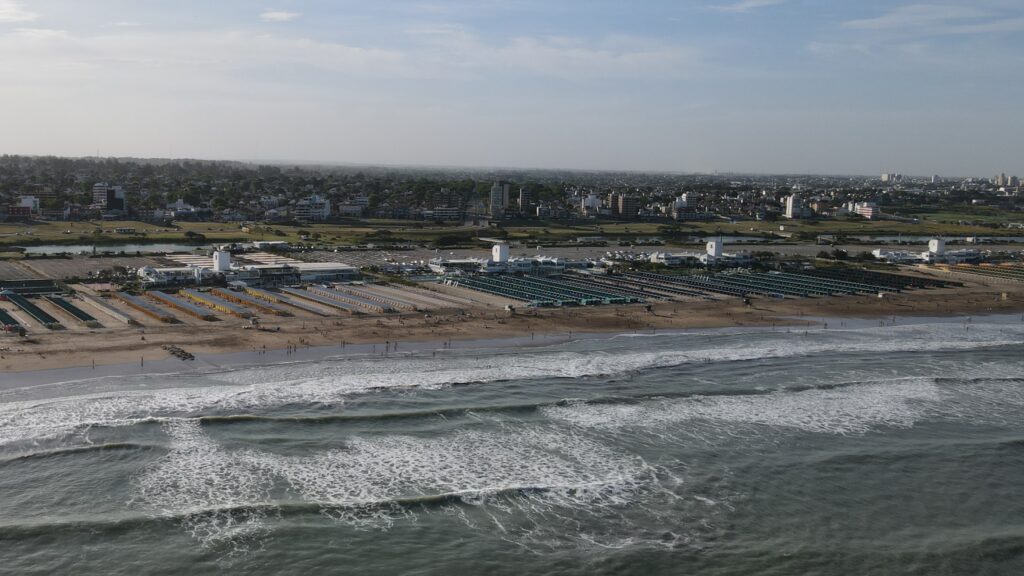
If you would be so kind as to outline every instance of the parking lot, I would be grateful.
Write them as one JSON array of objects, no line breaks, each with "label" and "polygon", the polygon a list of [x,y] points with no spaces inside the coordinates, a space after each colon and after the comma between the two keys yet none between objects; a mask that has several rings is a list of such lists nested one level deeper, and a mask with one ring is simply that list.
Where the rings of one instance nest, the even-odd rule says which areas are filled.
[{"label": "parking lot", "polygon": [[117,257],[100,257],[96,258],[82,257],[60,258],[39,258],[27,259],[19,262],[26,268],[36,272],[35,277],[40,277],[57,279],[78,278],[88,278],[90,274],[116,267],[136,268],[146,266],[172,266],[177,264],[155,257],[133,256],[119,256]]},{"label": "parking lot", "polygon": [[0,281],[23,280],[27,280],[41,278],[39,274],[21,265],[19,261],[7,260],[0,260]]}]

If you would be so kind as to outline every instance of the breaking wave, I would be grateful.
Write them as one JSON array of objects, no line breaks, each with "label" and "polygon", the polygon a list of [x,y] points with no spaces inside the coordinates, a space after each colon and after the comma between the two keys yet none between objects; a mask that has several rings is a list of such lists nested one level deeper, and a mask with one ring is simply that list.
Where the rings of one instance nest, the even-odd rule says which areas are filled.
[{"label": "breaking wave", "polygon": [[[812,339],[793,334],[757,333],[723,336],[670,335],[659,341],[660,350],[551,351],[434,358],[414,357],[348,360],[254,367],[208,374],[185,387],[151,388],[127,390],[108,390],[62,398],[0,402],[0,444],[57,438],[90,425],[121,426],[173,417],[251,412],[289,405],[339,405],[354,395],[386,389],[438,389],[458,384],[553,378],[575,378],[622,374],[694,363],[712,363],[825,354],[882,353],[976,349],[1021,344],[1021,331],[1014,327],[976,324],[971,331],[958,332],[939,324],[853,331],[817,331]],[[165,383],[179,382],[169,377]]]},{"label": "breaking wave", "polygon": [[[511,534],[524,530],[521,517],[514,527],[509,517],[514,507],[519,515],[556,514],[558,510],[608,510],[628,505],[642,494],[659,486],[658,475],[664,473],[637,456],[619,452],[583,435],[547,426],[520,427],[490,431],[459,431],[439,437],[394,436],[350,438],[343,449],[325,451],[306,456],[285,456],[255,449],[228,450],[210,438],[194,419],[164,423],[172,450],[137,476],[135,505],[157,517],[176,518],[202,544],[216,546],[223,542],[258,541],[284,506],[315,506],[324,517],[360,528],[388,529],[395,521],[414,518],[413,510],[452,513],[469,523],[488,521],[495,529]],[[466,513],[465,506],[477,509],[478,513]]]}]

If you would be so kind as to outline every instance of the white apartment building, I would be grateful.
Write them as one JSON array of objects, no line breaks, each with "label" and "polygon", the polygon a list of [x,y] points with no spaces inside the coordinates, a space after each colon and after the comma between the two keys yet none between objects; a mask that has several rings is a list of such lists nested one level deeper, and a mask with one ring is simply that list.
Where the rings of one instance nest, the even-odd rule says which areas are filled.
[{"label": "white apartment building", "polygon": [[331,214],[331,203],[327,198],[317,195],[313,195],[296,202],[292,210],[292,214],[295,219],[305,221],[322,221],[328,219]]}]

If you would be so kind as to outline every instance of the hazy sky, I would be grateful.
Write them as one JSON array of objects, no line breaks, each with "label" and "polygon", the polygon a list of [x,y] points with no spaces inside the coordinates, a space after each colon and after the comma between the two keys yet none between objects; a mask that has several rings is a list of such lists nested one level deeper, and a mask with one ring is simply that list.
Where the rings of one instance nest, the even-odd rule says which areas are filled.
[{"label": "hazy sky", "polygon": [[703,171],[942,174],[987,176],[999,172],[1024,174],[1024,0],[981,0],[926,3],[874,0],[618,0],[249,1],[231,0],[0,0],[0,153],[249,159],[397,164]]}]

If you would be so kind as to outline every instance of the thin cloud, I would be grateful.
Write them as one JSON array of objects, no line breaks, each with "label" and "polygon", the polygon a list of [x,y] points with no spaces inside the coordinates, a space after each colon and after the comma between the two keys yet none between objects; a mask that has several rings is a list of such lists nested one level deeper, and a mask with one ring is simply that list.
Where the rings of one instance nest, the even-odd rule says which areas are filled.
[{"label": "thin cloud", "polygon": [[407,31],[427,40],[416,52],[424,67],[434,70],[437,75],[454,74],[459,75],[499,70],[504,72],[582,80],[613,77],[626,78],[658,78],[686,76],[700,65],[700,53],[691,47],[628,37],[610,37],[600,41],[561,36],[520,36],[505,42],[494,42],[480,37],[467,30],[458,27],[442,26]]},{"label": "thin cloud", "polygon": [[867,55],[872,53],[872,48],[869,44],[861,43],[827,42],[812,41],[808,43],[806,47],[809,52],[816,55],[823,55],[830,56],[851,53]]},{"label": "thin cloud", "polygon": [[38,40],[46,40],[58,38],[68,38],[68,33],[64,30],[47,29],[33,28],[22,28],[15,30],[14,37]]},{"label": "thin cloud", "polygon": [[0,23],[23,22],[29,22],[38,19],[38,14],[26,10],[21,7],[20,3],[12,0],[0,0]]},{"label": "thin cloud", "polygon": [[724,5],[717,5],[709,6],[710,9],[722,12],[737,13],[748,13],[758,9],[782,4],[787,0],[741,0],[735,3]]},{"label": "thin cloud", "polygon": [[402,77],[413,75],[416,69],[406,65],[404,55],[399,52],[271,35],[229,31],[211,31],[184,33],[152,32],[129,28],[114,34],[84,36],[57,30],[21,28],[10,34],[0,34],[0,53],[20,54],[18,59],[0,59],[0,76],[13,81],[36,78],[51,82],[77,82],[82,80],[71,73],[53,74],[52,70],[81,71],[89,77],[100,78],[107,82],[126,81],[152,73],[157,82],[160,77],[189,78],[197,85],[212,86],[225,74],[235,70],[269,70],[282,66],[338,73],[350,78],[356,75]]},{"label": "thin cloud", "polygon": [[1024,18],[1015,18],[1011,19],[1005,19],[993,20],[981,23],[946,27],[945,31],[950,34],[986,34],[1008,32],[1019,32],[1024,31]]},{"label": "thin cloud", "polygon": [[265,11],[259,15],[260,19],[265,22],[287,22],[292,21],[300,17],[301,13],[282,11]]},{"label": "thin cloud", "polygon": [[624,39],[593,45],[567,38],[547,38],[521,37],[489,53],[482,47],[485,65],[512,71],[518,70],[530,74],[564,78],[593,79],[607,77],[658,77],[687,75],[699,62],[699,54],[694,50],[680,46],[651,44]]},{"label": "thin cloud", "polygon": [[987,12],[964,6],[950,6],[926,4],[915,4],[897,8],[874,18],[861,19],[844,22],[843,27],[851,29],[878,30],[909,28],[944,25],[952,21],[981,18],[991,15]]},{"label": "thin cloud", "polygon": [[1003,32],[1018,32],[1024,29],[1024,18],[1014,15],[999,14],[974,7],[926,4],[915,4],[897,8],[873,18],[851,20],[843,23],[842,28],[871,32],[912,32],[916,34],[937,36],[942,35],[956,35],[987,34]]},{"label": "thin cloud", "polygon": [[[519,37],[496,44],[468,32],[452,35],[423,34],[413,48],[401,49],[315,41],[308,38],[240,31],[164,32],[122,27],[117,33],[89,36],[54,30],[24,28],[10,34],[0,34],[0,53],[20,54],[18,59],[0,60],[0,78],[39,78],[42,72],[53,70],[87,71],[87,78],[130,79],[136,82],[140,74],[159,69],[161,77],[190,78],[193,85],[208,85],[234,70],[275,70],[283,66],[307,72],[318,71],[317,80],[323,80],[325,71],[337,81],[370,78],[417,80],[424,78],[484,78],[496,71],[521,77],[541,77],[580,81],[619,79],[658,79],[687,77],[701,67],[701,54],[692,47],[654,42],[648,39],[612,37],[599,41],[561,37]],[[72,80],[70,72],[61,76],[42,74],[50,81]]]}]

